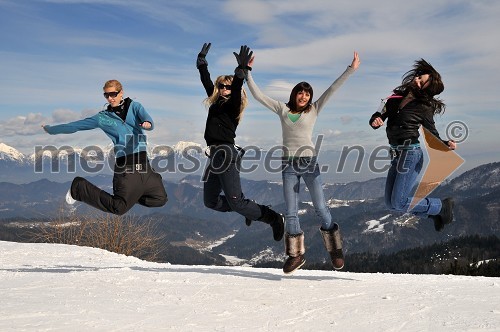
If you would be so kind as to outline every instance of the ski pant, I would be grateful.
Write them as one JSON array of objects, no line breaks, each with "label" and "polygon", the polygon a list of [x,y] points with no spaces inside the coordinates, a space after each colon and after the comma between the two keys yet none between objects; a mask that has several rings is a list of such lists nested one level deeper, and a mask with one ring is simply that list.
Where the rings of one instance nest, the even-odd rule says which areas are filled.
[{"label": "ski pant", "polygon": [[167,201],[167,195],[163,184],[161,175],[155,172],[148,163],[115,167],[113,179],[113,195],[108,193],[94,185],[87,180],[81,177],[76,177],[73,181],[71,187],[71,195],[76,201],[81,201],[102,211],[118,215],[123,215],[133,207],[136,203],[148,207],[162,207]]},{"label": "ski pant", "polygon": [[[210,160],[203,177],[204,185],[204,203],[206,207],[221,212],[236,212],[251,220],[258,220],[262,215],[262,210],[260,205],[249,199],[246,199],[242,192],[240,176],[240,166],[242,153],[232,145],[219,145],[210,147]],[[224,195],[220,195],[223,190]]]}]

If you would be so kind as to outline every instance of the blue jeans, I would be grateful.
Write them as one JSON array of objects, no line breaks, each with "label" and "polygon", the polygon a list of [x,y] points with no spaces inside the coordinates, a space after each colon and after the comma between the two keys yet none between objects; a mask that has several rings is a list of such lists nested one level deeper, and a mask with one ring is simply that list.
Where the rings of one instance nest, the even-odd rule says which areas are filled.
[{"label": "blue jeans", "polygon": [[430,215],[436,215],[440,212],[442,204],[440,199],[427,197],[421,200],[413,207],[411,211],[408,211],[413,198],[411,195],[423,165],[423,153],[420,147],[411,149],[396,150],[396,154],[391,161],[391,166],[388,172],[385,190],[385,203],[388,208],[392,210],[404,212],[410,212],[419,217],[427,217]]},{"label": "blue jeans", "polygon": [[321,227],[325,230],[330,230],[333,226],[330,211],[326,205],[319,168],[316,157],[301,157],[292,161],[288,160],[284,160],[282,166],[282,173],[284,196],[286,208],[285,219],[285,231],[291,235],[299,234],[302,232],[299,221],[298,212],[298,206],[300,186],[300,180],[302,177],[310,193],[313,205],[315,207],[316,213],[321,219],[322,223]]}]

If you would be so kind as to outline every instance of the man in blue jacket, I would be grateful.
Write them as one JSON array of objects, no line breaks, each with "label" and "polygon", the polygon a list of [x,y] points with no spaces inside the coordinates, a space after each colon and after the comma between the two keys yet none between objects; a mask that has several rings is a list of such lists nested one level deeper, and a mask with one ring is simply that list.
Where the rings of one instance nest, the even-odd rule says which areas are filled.
[{"label": "man in blue jacket", "polygon": [[101,128],[112,141],[114,145],[115,161],[113,183],[113,195],[102,190],[82,177],[75,177],[66,196],[67,204],[73,204],[77,201],[82,201],[102,211],[122,215],[132,208],[137,203],[147,207],[162,207],[167,201],[167,195],[162,180],[161,175],[155,172],[150,165],[147,155],[147,149],[146,137],[142,130],[153,130],[153,121],[141,104],[128,98],[123,98],[123,88],[120,82],[116,80],[111,80],[106,82],[103,88],[104,96],[108,102],[107,108],[91,117],[70,123],[57,125],[42,125],[43,129],[51,135],[60,134],[69,134],[79,131]]}]

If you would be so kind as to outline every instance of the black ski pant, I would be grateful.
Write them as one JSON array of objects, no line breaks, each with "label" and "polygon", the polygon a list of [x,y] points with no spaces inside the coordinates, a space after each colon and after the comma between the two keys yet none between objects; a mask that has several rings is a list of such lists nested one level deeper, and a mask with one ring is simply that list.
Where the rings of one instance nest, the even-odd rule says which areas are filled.
[{"label": "black ski pant", "polygon": [[[231,145],[220,145],[211,147],[209,164],[206,169],[203,177],[204,185],[204,203],[206,207],[221,212],[236,212],[251,220],[258,220],[262,215],[263,210],[260,205],[249,199],[246,199],[242,192],[240,176],[240,166],[242,153]],[[222,191],[225,195],[220,195]]]},{"label": "black ski pant", "polygon": [[148,163],[115,167],[113,181],[113,196],[82,177],[76,177],[73,181],[71,187],[71,195],[76,201],[81,201],[102,211],[118,215],[123,215],[128,211],[137,203],[147,207],[162,207],[167,201],[167,195],[163,184],[161,175],[154,171]]}]

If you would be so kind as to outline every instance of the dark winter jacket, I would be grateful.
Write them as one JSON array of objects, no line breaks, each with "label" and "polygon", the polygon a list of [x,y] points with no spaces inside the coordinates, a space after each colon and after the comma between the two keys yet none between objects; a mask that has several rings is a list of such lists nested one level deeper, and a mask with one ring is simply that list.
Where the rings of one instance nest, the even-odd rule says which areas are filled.
[{"label": "dark winter jacket", "polygon": [[[222,144],[235,144],[236,131],[238,124],[238,115],[239,117],[242,98],[242,92],[243,79],[235,75],[232,82],[231,89],[231,96],[227,99],[220,96],[216,102],[209,107],[208,116],[206,122],[204,137],[208,146]],[[201,81],[209,98],[214,90],[214,85],[210,77],[207,65],[202,65],[198,67]]]},{"label": "dark winter jacket", "polygon": [[390,145],[405,145],[419,143],[419,129],[420,125],[427,129],[437,138],[447,144],[448,142],[440,138],[435,126],[433,109],[429,106],[416,99],[409,102],[401,109],[399,108],[403,97],[394,95],[388,98],[385,107],[385,112],[375,112],[370,118],[369,123],[375,130],[379,127],[373,127],[372,122],[378,117],[385,121],[387,118],[386,131]]}]

